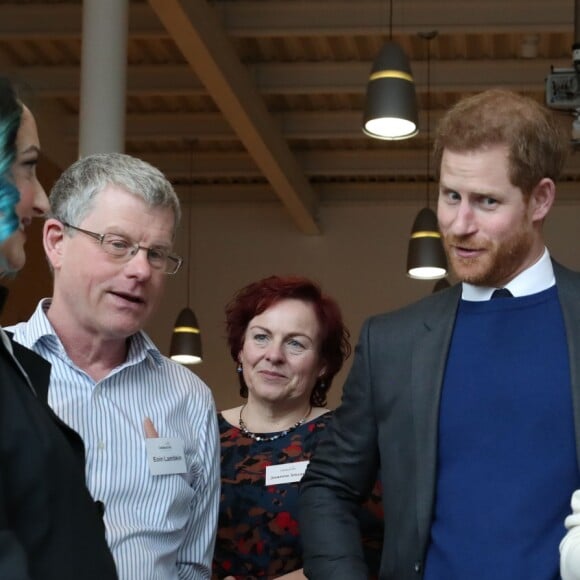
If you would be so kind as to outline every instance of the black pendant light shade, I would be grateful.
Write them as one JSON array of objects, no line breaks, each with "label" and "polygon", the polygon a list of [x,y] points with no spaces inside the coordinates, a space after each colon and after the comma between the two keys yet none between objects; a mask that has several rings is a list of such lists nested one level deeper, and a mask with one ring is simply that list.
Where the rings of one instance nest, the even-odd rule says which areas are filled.
[{"label": "black pendant light shade", "polygon": [[195,314],[190,307],[185,307],[179,314],[176,321],[171,340],[170,351],[170,358],[173,360],[182,364],[196,364],[202,362],[202,350],[200,328]]},{"label": "black pendant light shade", "polygon": [[418,213],[413,225],[408,249],[407,264],[407,273],[412,278],[428,280],[443,278],[447,273],[447,261],[438,227],[436,214],[432,209],[425,207]]},{"label": "black pendant light shade", "polygon": [[402,48],[395,41],[388,41],[383,47],[374,62],[367,86],[366,98],[363,121],[363,132],[371,137],[388,140],[395,140],[408,138],[418,134],[418,121],[417,102],[414,83],[409,62]]}]

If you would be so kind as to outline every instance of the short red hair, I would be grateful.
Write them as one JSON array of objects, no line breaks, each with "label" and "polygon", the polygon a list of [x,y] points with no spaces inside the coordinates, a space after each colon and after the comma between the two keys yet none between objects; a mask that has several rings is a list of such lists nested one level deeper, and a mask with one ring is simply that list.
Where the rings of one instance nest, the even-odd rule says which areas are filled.
[{"label": "short red hair", "polygon": [[[349,340],[350,335],[343,323],[341,311],[336,301],[323,293],[317,284],[305,277],[293,276],[271,276],[247,285],[236,293],[225,309],[227,338],[230,353],[234,362],[238,363],[239,354],[243,347],[246,330],[251,320],[281,300],[290,299],[300,300],[312,305],[316,314],[321,331],[321,338],[319,355],[326,369],[324,376],[318,379],[311,395],[311,405],[323,407],[326,403],[326,395],[334,378],[351,352]],[[247,398],[248,388],[240,372],[240,396]]]}]

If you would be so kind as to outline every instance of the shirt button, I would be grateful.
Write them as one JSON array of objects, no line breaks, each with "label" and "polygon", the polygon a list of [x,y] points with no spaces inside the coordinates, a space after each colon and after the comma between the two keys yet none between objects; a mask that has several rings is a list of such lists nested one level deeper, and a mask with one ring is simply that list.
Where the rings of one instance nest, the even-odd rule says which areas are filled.
[{"label": "shirt button", "polygon": [[105,447],[105,443],[103,441],[99,441],[97,446],[99,450],[103,450]]},{"label": "shirt button", "polygon": [[416,562],[414,565],[414,570],[416,573],[420,573],[422,569],[422,566],[421,562]]}]

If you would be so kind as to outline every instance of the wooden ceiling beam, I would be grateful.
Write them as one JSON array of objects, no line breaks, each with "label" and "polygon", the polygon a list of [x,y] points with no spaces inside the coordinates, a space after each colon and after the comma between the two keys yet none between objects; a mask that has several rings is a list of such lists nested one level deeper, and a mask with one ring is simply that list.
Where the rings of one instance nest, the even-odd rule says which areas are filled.
[{"label": "wooden ceiling beam", "polygon": [[300,166],[266,107],[263,99],[244,66],[240,61],[210,5],[204,0],[190,0],[183,2],[176,0],[148,0],[150,4],[180,50],[191,68],[202,82],[211,96],[275,191],[301,231],[310,234],[321,233],[316,218],[317,198]]}]

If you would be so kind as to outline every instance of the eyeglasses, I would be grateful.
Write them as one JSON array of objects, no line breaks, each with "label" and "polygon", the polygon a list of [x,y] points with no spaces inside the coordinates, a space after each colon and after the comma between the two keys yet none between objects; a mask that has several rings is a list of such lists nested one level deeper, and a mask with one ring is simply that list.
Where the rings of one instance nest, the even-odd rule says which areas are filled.
[{"label": "eyeglasses", "polygon": [[111,233],[101,234],[79,228],[63,221],[62,224],[66,227],[84,234],[91,237],[99,242],[103,250],[108,254],[116,258],[121,262],[128,262],[136,255],[139,250],[144,250],[147,255],[147,259],[152,268],[162,270],[166,274],[171,275],[175,274],[179,269],[183,261],[181,257],[176,255],[170,254],[166,248],[160,247],[144,247],[118,234]]}]

